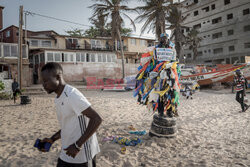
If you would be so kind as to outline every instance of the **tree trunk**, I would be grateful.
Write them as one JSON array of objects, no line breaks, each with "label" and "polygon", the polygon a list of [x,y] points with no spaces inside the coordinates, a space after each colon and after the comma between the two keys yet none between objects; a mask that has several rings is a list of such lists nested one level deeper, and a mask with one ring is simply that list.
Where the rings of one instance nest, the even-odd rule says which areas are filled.
[{"label": "tree trunk", "polygon": [[124,58],[123,45],[121,38],[121,35],[119,29],[117,29],[117,32],[120,43],[121,50],[122,62],[122,77],[124,80],[125,76],[125,71]]}]

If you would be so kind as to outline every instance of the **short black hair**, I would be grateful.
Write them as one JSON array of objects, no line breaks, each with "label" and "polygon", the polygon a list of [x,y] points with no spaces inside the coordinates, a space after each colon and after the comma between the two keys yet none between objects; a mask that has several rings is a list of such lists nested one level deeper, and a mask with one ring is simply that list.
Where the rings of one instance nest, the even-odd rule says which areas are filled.
[{"label": "short black hair", "polygon": [[41,72],[48,70],[46,71],[50,72],[54,72],[56,74],[62,74],[63,72],[62,66],[58,63],[52,62],[48,62],[50,63],[47,63],[42,67]]}]

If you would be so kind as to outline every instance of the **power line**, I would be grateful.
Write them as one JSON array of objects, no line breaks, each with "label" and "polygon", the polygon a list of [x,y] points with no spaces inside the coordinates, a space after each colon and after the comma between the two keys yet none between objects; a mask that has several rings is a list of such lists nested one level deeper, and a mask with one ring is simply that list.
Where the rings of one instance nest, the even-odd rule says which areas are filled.
[{"label": "power line", "polygon": [[53,17],[40,14],[28,11],[24,11],[24,13],[25,13],[32,16],[35,15],[42,17],[56,20],[64,22],[68,22],[69,23],[83,26],[90,27],[92,26],[88,25],[87,25],[75,22],[70,21],[63,19],[61,19]]},{"label": "power line", "polygon": [[[25,14],[28,15],[34,16],[34,15],[46,18],[53,19],[58,21],[65,22],[77,25],[79,25],[87,27],[92,27],[92,26],[79,23],[70,21],[68,20],[58,18],[50,16],[48,16],[32,12],[28,11],[24,11]],[[132,35],[141,38],[139,37],[144,38],[152,38],[154,37],[143,36],[135,34],[130,34]]]}]

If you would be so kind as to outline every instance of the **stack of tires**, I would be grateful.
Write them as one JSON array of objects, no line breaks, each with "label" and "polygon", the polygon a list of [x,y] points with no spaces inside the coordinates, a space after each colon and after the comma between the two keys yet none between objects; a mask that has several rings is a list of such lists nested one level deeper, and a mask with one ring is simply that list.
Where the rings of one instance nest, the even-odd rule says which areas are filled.
[{"label": "stack of tires", "polygon": [[153,116],[153,121],[151,125],[151,130],[150,128],[149,134],[151,137],[155,136],[159,137],[163,137],[170,138],[175,137],[177,129],[176,126],[176,119],[175,117],[171,117],[161,116],[157,113]]},{"label": "stack of tires", "polygon": [[25,95],[21,95],[23,96],[20,96],[21,100],[21,104],[23,105],[26,104],[30,104],[31,102],[31,98],[30,100],[29,96]]}]

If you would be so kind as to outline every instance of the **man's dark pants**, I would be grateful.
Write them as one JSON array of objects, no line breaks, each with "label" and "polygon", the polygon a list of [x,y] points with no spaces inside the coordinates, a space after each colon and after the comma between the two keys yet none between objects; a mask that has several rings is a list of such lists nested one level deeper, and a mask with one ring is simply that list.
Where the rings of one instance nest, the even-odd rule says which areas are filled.
[{"label": "man's dark pants", "polygon": [[87,161],[87,163],[76,164],[68,163],[64,161],[59,158],[58,159],[57,167],[96,167],[96,155],[92,160],[92,166],[89,166]]},{"label": "man's dark pants", "polygon": [[240,103],[241,105],[242,110],[243,112],[246,106],[247,106],[244,102],[244,90],[240,90],[242,91],[238,91],[236,94],[236,101]]},{"label": "man's dark pants", "polygon": [[17,89],[13,92],[14,104],[16,102],[16,98],[17,94],[22,94],[20,90],[18,89]]}]

